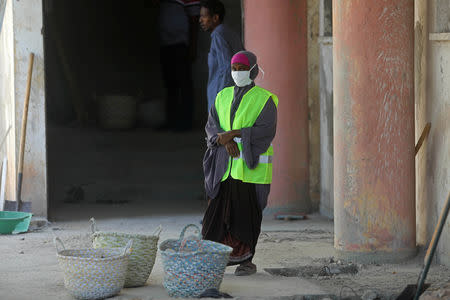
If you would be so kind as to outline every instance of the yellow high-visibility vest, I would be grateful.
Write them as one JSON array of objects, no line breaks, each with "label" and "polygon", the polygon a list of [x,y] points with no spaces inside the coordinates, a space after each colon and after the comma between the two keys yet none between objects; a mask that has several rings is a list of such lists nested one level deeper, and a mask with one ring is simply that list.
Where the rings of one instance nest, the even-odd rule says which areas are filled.
[{"label": "yellow high-visibility vest", "polygon": [[[231,108],[234,96],[234,87],[228,87],[219,92],[216,98],[215,105],[219,119],[221,128],[225,131],[236,130],[253,126],[259,115],[265,106],[270,97],[271,97],[276,107],[278,106],[278,97],[272,93],[258,86],[255,86],[244,95],[238,108],[232,126],[230,121]],[[272,173],[273,145],[269,146],[266,152],[260,155],[258,166],[254,169],[249,169],[243,158],[243,148],[241,138],[234,138],[237,144],[241,153],[240,157],[230,157],[227,170],[222,179],[223,182],[231,175],[232,178],[248,183],[263,184],[270,184],[272,181]]]}]

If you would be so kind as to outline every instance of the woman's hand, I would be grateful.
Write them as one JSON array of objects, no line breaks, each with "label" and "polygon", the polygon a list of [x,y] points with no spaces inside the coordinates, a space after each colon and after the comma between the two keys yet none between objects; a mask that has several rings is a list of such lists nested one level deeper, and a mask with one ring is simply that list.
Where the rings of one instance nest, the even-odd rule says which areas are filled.
[{"label": "woman's hand", "polygon": [[224,145],[226,150],[227,150],[228,154],[232,157],[239,157],[240,155],[240,151],[238,147],[237,143],[232,140],[231,141]]},{"label": "woman's hand", "polygon": [[217,143],[224,146],[233,140],[234,137],[239,137],[241,133],[240,134],[240,130],[232,130],[226,132],[218,133],[218,136]]},{"label": "woman's hand", "polygon": [[218,133],[218,136],[217,143],[224,146],[229,143],[229,142],[233,140],[234,137],[231,131],[226,132]]}]

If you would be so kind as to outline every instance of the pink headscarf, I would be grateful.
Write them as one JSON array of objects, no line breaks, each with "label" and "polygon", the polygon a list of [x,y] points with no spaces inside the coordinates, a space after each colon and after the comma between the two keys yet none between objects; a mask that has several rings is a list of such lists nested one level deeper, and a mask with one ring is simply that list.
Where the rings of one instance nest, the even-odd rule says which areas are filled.
[{"label": "pink headscarf", "polygon": [[244,53],[240,52],[238,52],[233,56],[231,60],[231,64],[239,63],[247,66],[250,67],[250,63],[248,58]]},{"label": "pink headscarf", "polygon": [[257,76],[259,72],[259,67],[257,63],[257,58],[255,54],[249,51],[241,51],[239,52],[238,52],[233,56],[231,60],[231,64],[238,63],[240,63],[247,66],[252,68],[250,71],[250,79],[254,80]]}]

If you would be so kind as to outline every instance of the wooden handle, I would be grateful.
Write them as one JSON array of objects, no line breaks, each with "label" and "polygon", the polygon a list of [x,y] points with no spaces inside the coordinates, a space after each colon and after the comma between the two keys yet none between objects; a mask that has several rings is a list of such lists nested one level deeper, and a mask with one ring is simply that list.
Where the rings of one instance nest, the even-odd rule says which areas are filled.
[{"label": "wooden handle", "polygon": [[419,277],[415,297],[414,295],[414,300],[418,300],[420,296],[423,287],[425,283],[428,272],[430,268],[433,257],[436,250],[439,239],[445,224],[446,219],[448,215],[450,208],[450,191],[448,197],[447,195],[447,200],[442,210],[438,223],[435,228],[433,236],[426,253],[424,261],[424,267]]},{"label": "wooden handle", "polygon": [[19,158],[19,167],[18,172],[21,173],[23,172],[24,152],[26,136],[26,132],[28,113],[29,102],[31,86],[32,74],[34,59],[34,54],[30,52],[29,60],[28,73],[26,91],[24,103],[22,122],[21,133],[20,147]]},{"label": "wooden handle", "polygon": [[415,154],[416,156],[418,152],[422,145],[424,141],[428,135],[430,131],[431,125],[431,123],[427,123],[424,129],[423,130],[421,135],[415,147]]},{"label": "wooden handle", "polygon": [[27,122],[29,102],[30,92],[31,88],[32,72],[34,60],[34,54],[30,53],[27,82],[23,113],[22,120],[21,135],[20,144],[19,161],[19,165],[17,177],[16,204],[16,210],[20,211],[22,207],[21,195],[22,187],[23,170],[24,156],[26,133]]},{"label": "wooden handle", "polygon": [[449,193],[446,202],[443,207],[440,215],[438,223],[435,228],[433,235],[424,260],[425,263],[431,263],[432,257],[434,254],[438,242],[446,221],[450,208],[450,191]]}]

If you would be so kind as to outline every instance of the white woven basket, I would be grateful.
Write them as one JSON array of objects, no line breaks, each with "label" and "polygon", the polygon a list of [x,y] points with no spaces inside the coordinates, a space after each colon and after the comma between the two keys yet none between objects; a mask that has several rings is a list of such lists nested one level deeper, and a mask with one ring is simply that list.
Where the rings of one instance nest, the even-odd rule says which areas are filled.
[{"label": "white woven basket", "polygon": [[66,250],[62,242],[59,238],[55,237],[54,241],[57,252],[57,256],[60,268],[64,273],[64,285],[71,295],[78,299],[84,299],[88,300],[95,299],[102,299],[113,296],[119,293],[124,285],[129,256],[131,252],[132,243],[131,239],[127,244],[126,247],[121,249],[70,249]]},{"label": "white woven basket", "polygon": [[105,232],[97,231],[96,223],[94,218],[90,219],[92,223],[91,227],[93,240],[93,246],[95,249],[102,248],[123,248],[129,240],[133,240],[133,252],[130,254],[125,283],[125,287],[136,287],[145,285],[150,275],[154,265],[158,248],[157,246],[162,229],[161,224],[152,235],[134,234],[111,232]]}]

